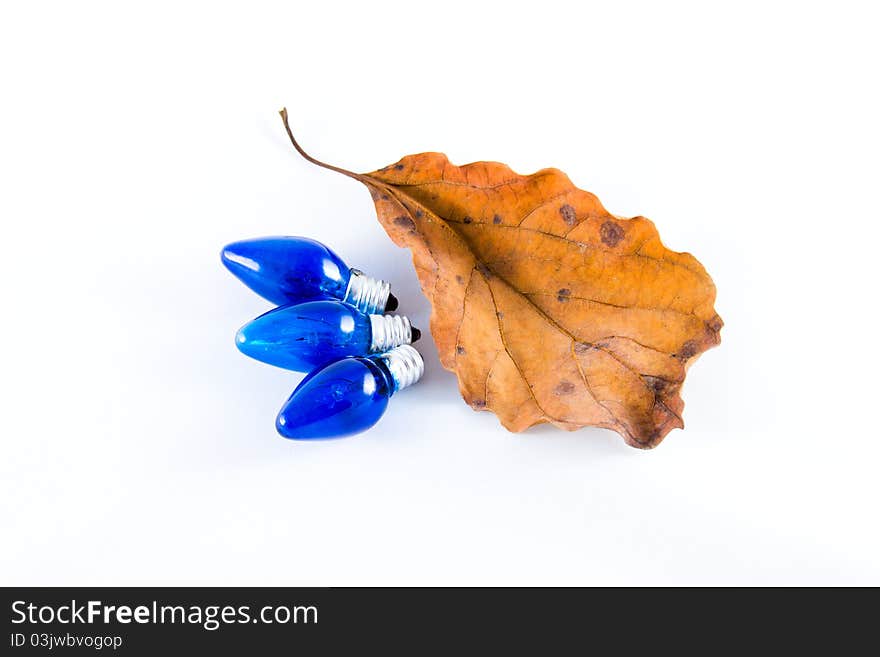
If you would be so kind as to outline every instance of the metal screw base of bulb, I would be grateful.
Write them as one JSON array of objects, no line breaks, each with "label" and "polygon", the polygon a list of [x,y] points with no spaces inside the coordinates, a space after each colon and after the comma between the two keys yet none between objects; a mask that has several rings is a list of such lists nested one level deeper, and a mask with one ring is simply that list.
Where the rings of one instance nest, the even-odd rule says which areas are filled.
[{"label": "metal screw base of bulb", "polygon": [[372,331],[372,341],[369,350],[374,353],[387,351],[395,347],[412,342],[412,328],[409,319],[404,316],[380,315],[369,315]]},{"label": "metal screw base of bulb", "polygon": [[424,362],[422,357],[416,349],[409,345],[401,345],[384,354],[380,357],[384,362],[392,376],[397,392],[418,382],[424,373]]},{"label": "metal screw base of bulb", "polygon": [[384,312],[390,293],[390,285],[383,280],[370,278],[358,269],[351,269],[349,281],[343,301],[354,306],[366,314],[379,314]]}]

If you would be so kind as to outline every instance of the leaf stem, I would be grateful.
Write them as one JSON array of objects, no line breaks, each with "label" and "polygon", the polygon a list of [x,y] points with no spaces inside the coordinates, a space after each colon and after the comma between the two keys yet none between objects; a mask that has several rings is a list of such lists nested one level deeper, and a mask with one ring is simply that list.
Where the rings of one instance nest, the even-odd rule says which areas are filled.
[{"label": "leaf stem", "polygon": [[287,110],[285,106],[279,113],[282,119],[286,131],[293,146],[302,157],[311,163],[323,168],[334,171],[363,182],[363,177],[358,174],[347,170],[321,161],[308,154],[300,145],[295,138],[289,124]]}]

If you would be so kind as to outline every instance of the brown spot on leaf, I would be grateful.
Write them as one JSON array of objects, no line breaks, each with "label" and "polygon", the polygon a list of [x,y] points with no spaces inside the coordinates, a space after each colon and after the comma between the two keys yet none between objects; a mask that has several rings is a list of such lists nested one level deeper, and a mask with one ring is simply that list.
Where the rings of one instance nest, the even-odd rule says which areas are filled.
[{"label": "brown spot on leaf", "polygon": [[570,300],[571,290],[567,288],[562,288],[557,291],[557,301],[561,303],[568,302]]},{"label": "brown spot on leaf", "polygon": [[722,319],[716,314],[710,322],[708,322],[708,326],[711,330],[715,332],[719,332],[724,325]]},{"label": "brown spot on leaf", "polygon": [[462,276],[458,275],[456,275],[455,278],[456,281],[459,285],[463,285],[465,281],[464,280]]},{"label": "brown spot on leaf", "polygon": [[414,214],[416,218],[420,218],[424,215],[423,214],[422,210],[418,209],[417,209]]},{"label": "brown spot on leaf", "polygon": [[471,224],[472,222],[472,218],[468,216],[465,216],[463,219],[463,223],[466,224]]},{"label": "brown spot on leaf", "polygon": [[393,223],[414,233],[416,229],[414,222],[410,217],[403,215],[393,218]]},{"label": "brown spot on leaf", "polygon": [[460,345],[459,344],[456,348],[456,352],[458,355],[462,355],[466,354],[466,351],[464,347]]},{"label": "brown spot on leaf", "polygon": [[588,352],[595,348],[593,344],[586,342],[577,342],[574,346],[574,350],[576,354],[583,354]]},{"label": "brown spot on leaf", "polygon": [[491,279],[493,275],[490,269],[484,264],[484,263],[480,262],[475,265],[475,269],[486,279]]},{"label": "brown spot on leaf", "polygon": [[567,225],[572,226],[576,223],[577,219],[576,211],[571,205],[565,204],[559,208],[559,212],[562,217],[564,221]]},{"label": "brown spot on leaf", "polygon": [[399,163],[394,166],[394,168],[395,170],[400,171],[404,169],[404,165]]},{"label": "brown spot on leaf", "polygon": [[478,409],[480,410],[485,408],[486,404],[485,400],[481,399],[475,399],[471,401],[471,405],[474,409]]},{"label": "brown spot on leaf", "polygon": [[679,384],[668,381],[660,377],[649,375],[642,375],[642,379],[648,388],[657,395],[667,395],[672,394]]},{"label": "brown spot on leaf", "polygon": [[554,389],[554,393],[559,396],[572,394],[574,392],[575,388],[574,384],[566,380],[561,380],[558,384]]},{"label": "brown spot on leaf", "polygon": [[501,311],[497,311],[496,314],[497,319],[502,320],[503,320],[504,316],[504,313]]},{"label": "brown spot on leaf", "polygon": [[497,225],[502,223],[502,218],[499,214],[495,214],[493,217],[493,224]]},{"label": "brown spot on leaf", "polygon": [[660,428],[651,430],[647,440],[637,440],[638,444],[643,447],[647,447],[652,446],[660,440],[661,440],[664,434]]},{"label": "brown spot on leaf", "polygon": [[617,223],[611,220],[607,220],[602,225],[600,229],[600,236],[603,243],[610,247],[614,247],[623,239],[625,232],[623,228]]},{"label": "brown spot on leaf", "polygon": [[686,360],[692,357],[698,353],[699,347],[693,340],[690,340],[685,342],[675,355],[679,360]]}]

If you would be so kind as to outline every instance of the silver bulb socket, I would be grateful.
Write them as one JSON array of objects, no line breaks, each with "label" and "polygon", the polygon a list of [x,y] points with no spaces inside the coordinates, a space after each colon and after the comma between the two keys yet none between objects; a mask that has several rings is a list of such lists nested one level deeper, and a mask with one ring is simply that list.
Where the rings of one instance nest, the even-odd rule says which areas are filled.
[{"label": "silver bulb socket", "polygon": [[394,348],[380,356],[386,365],[395,383],[395,391],[401,390],[412,385],[420,380],[424,372],[424,362],[419,352],[412,346],[406,344]]},{"label": "silver bulb socket", "polygon": [[355,307],[365,314],[379,314],[384,312],[390,293],[390,285],[383,280],[370,278],[358,269],[351,269],[349,281],[343,301]]},{"label": "silver bulb socket", "polygon": [[404,316],[370,314],[369,317],[371,325],[371,339],[370,352],[384,352],[400,345],[412,343],[412,327],[409,319]]}]

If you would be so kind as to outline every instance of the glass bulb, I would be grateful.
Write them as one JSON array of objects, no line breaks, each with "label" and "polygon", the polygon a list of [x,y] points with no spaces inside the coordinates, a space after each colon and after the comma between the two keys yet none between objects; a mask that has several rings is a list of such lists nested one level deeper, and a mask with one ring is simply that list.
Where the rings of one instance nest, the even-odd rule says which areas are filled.
[{"label": "glass bulb", "polygon": [[230,272],[259,295],[278,305],[328,298],[349,302],[364,313],[379,313],[397,308],[397,301],[386,282],[368,277],[356,269],[351,269],[328,247],[314,240],[302,237],[268,237],[240,241],[229,244],[221,251],[221,260]]},{"label": "glass bulb", "polygon": [[350,357],[336,361],[314,371],[301,381],[281,410],[276,421],[276,428],[282,436],[292,439],[313,439],[342,437],[362,432],[375,425],[386,411],[389,398],[396,392],[418,381],[424,370],[424,363],[419,353],[410,345],[403,345],[383,354],[363,357]]},{"label": "glass bulb", "polygon": [[316,367],[342,358],[386,351],[399,345],[411,343],[419,338],[421,332],[413,328],[406,317],[362,313],[352,306],[335,300],[321,300],[280,307],[263,314],[240,329],[236,337],[236,345],[242,353],[257,360],[294,371],[310,371]]}]

